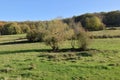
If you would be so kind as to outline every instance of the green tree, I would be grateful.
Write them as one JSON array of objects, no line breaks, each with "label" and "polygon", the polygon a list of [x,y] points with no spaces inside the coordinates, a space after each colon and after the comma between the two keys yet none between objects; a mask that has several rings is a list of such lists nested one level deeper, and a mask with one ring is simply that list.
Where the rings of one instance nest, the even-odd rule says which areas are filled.
[{"label": "green tree", "polygon": [[90,39],[86,31],[81,27],[79,27],[78,30],[79,31],[76,36],[77,36],[77,40],[79,49],[82,50],[86,50],[87,49],[90,42]]},{"label": "green tree", "polygon": [[72,32],[72,31],[68,26],[68,25],[64,23],[60,20],[55,20],[48,22],[48,25],[45,37],[44,38],[45,43],[50,46],[51,46],[51,48],[55,51],[59,49],[59,44],[61,44],[61,43],[69,38],[70,38],[70,34],[68,34]]},{"label": "green tree", "polygon": [[20,27],[23,33],[26,33],[30,31],[30,27],[26,24],[20,24]]},{"label": "green tree", "polygon": [[87,17],[85,18],[85,22],[84,27],[89,30],[102,30],[106,27],[105,26],[99,18],[95,16],[91,16],[93,17]]},{"label": "green tree", "polygon": [[73,37],[71,39],[71,45],[74,50],[76,45],[77,48],[77,45],[79,49],[82,50],[86,50],[89,44],[90,40],[90,38],[89,38],[87,33],[83,27],[82,26],[80,22],[78,23],[73,23],[75,22],[72,23],[71,21],[71,26],[74,31],[74,35],[72,35]]},{"label": "green tree", "polygon": [[42,23],[38,25],[39,27],[35,29],[32,29],[28,32],[26,38],[27,36],[28,41],[33,42],[37,42],[35,41],[39,42],[37,41],[43,42],[44,39],[43,39],[45,35],[47,30],[46,29],[46,24],[45,26],[43,22],[43,25]]},{"label": "green tree", "polygon": [[2,29],[2,34],[6,35],[15,34],[20,34],[21,33],[21,29],[17,23],[15,22],[11,23],[9,23],[5,24],[3,28]]},{"label": "green tree", "polygon": [[115,27],[115,26],[119,27],[120,25],[120,11],[114,11],[106,13],[105,17],[104,18],[104,22],[107,26],[111,27],[109,26]]},{"label": "green tree", "polygon": [[0,36],[2,33],[2,29],[5,23],[4,22],[0,22]]},{"label": "green tree", "polygon": [[27,33],[26,38],[27,38],[29,42],[34,42],[39,41],[38,38],[38,30],[34,29],[31,30]]}]

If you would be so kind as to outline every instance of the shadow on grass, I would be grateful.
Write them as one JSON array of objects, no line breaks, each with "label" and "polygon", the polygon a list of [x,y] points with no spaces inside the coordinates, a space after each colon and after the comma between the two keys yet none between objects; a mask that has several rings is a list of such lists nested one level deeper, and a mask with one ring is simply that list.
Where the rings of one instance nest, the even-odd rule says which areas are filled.
[{"label": "shadow on grass", "polygon": [[52,49],[34,49],[26,50],[22,50],[8,51],[0,51],[0,55],[3,54],[10,54],[19,53],[23,53],[36,52],[45,52],[50,53],[54,53],[58,52],[56,53],[69,52],[82,52],[77,49],[71,50],[73,49],[68,48],[66,49],[61,49],[57,51],[53,51]]},{"label": "shadow on grass", "polygon": [[[71,49],[72,48],[60,49],[60,50],[54,51],[52,49],[30,49],[30,50],[0,51],[0,54],[13,54],[13,53],[28,53],[28,52],[48,52],[48,53],[54,53],[55,52],[61,53],[61,52],[80,52],[80,50],[79,49]],[[3,43],[0,43],[0,45],[14,45],[14,44],[26,44],[26,43],[35,43],[35,42],[30,42],[26,40],[20,40],[20,41],[3,42]],[[37,42],[36,42],[37,43]]]},{"label": "shadow on grass", "polygon": [[32,43],[36,43],[34,42],[30,42],[26,40],[22,41],[16,41],[6,42],[0,43],[0,45],[8,45],[21,44]]},{"label": "shadow on grass", "polygon": [[[87,53],[104,53],[109,52],[118,53],[118,51],[112,50],[103,50],[93,49],[89,49],[85,51],[79,49],[75,49],[67,48],[66,49],[62,49],[55,51],[54,51],[51,49],[37,49],[23,50],[9,51],[0,51],[0,55],[3,54],[8,54],[19,53],[23,53],[36,52],[45,52],[52,53],[56,52],[54,53],[58,52],[56,53],[69,52],[80,52],[80,54],[78,55],[87,56],[92,55]],[[19,44],[33,43],[36,43],[34,42],[28,42],[27,40],[24,40],[20,41],[8,42],[0,43],[0,45],[6,45]],[[85,52],[86,53],[81,53],[81,52]]]},{"label": "shadow on grass", "polygon": [[48,49],[33,49],[29,50],[22,50],[10,51],[0,51],[0,54],[10,54],[19,53],[23,53],[36,52],[50,52],[52,50]]}]

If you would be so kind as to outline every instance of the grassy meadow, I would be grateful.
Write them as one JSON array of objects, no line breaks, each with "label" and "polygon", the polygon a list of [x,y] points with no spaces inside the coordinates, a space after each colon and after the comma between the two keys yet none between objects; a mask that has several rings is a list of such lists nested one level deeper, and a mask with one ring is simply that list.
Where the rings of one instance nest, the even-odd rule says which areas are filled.
[{"label": "grassy meadow", "polygon": [[[91,45],[89,45],[89,50],[85,51],[77,52],[78,51],[73,52],[69,51],[53,52],[49,52],[50,49],[52,49],[48,46],[44,45],[44,43],[37,42],[35,43],[30,43],[26,42],[25,35],[26,34],[21,34],[23,35],[11,35],[1,36],[0,39],[0,80],[120,80],[120,38],[113,38],[97,39],[93,39],[91,43]],[[61,46],[62,49],[67,48],[71,48],[68,41]]]},{"label": "grassy meadow", "polygon": [[105,30],[97,31],[93,31],[89,32],[89,36],[93,37],[94,38],[120,38],[120,30],[118,29],[114,30]]}]

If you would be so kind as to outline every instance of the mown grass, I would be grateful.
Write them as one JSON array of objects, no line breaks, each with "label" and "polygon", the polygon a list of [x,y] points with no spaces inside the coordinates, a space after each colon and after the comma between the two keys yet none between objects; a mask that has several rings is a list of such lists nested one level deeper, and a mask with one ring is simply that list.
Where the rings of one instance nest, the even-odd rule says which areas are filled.
[{"label": "mown grass", "polygon": [[101,50],[111,50],[120,51],[120,38],[108,38],[104,39],[94,39],[91,44],[93,45],[90,45],[90,48]]},{"label": "mown grass", "polygon": [[[15,36],[11,35],[12,36],[4,36],[0,38],[2,39],[6,39],[7,42],[7,45],[2,43],[6,43],[6,42],[5,42],[1,40],[0,49],[0,80],[120,80],[120,76],[119,78],[120,72],[120,51],[119,46],[120,48],[120,40],[119,38],[105,39],[94,39],[89,47],[89,50],[80,52],[77,51],[75,52],[68,51],[64,52],[49,52],[50,48],[49,46],[44,45],[44,43],[30,43],[26,42],[22,43],[17,43],[18,42],[20,41],[15,40],[21,38],[19,37],[24,37],[25,35],[20,36],[22,35]],[[68,49],[71,48],[69,44],[69,42],[65,42],[61,47],[61,49],[68,48]],[[11,44],[12,41],[16,43],[12,44],[14,43]]]}]

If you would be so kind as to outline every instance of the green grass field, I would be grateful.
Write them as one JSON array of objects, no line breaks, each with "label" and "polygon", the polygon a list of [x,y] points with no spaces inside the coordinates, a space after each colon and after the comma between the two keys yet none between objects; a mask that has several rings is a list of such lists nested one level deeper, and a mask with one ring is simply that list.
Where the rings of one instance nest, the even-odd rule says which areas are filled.
[{"label": "green grass field", "polygon": [[95,31],[88,32],[90,36],[94,37],[95,38],[120,38],[120,29],[116,29],[118,30],[107,30]]},{"label": "green grass field", "polygon": [[[120,80],[120,38],[115,38],[109,39],[111,38],[103,39],[94,39],[89,47],[89,50],[80,52],[69,52],[71,51],[63,52],[56,53],[46,51],[50,49],[50,47],[45,45],[43,44],[45,43],[30,43],[26,42],[20,43],[19,41],[26,40],[24,39],[25,35],[23,34],[21,35],[1,36],[0,39],[0,80]],[[62,48],[70,48],[69,42],[65,42]]]}]

